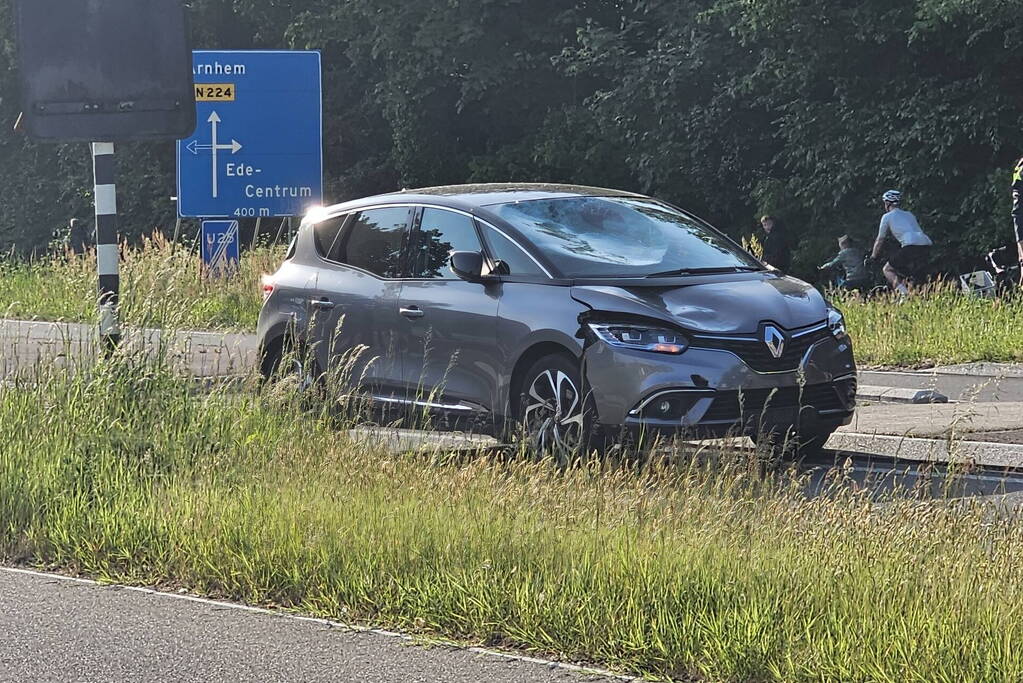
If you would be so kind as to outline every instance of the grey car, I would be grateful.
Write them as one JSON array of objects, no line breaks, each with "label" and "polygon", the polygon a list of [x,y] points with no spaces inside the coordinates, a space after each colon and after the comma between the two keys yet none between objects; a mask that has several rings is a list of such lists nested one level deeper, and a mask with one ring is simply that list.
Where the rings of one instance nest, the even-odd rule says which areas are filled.
[{"label": "grey car", "polygon": [[302,375],[340,383],[345,395],[363,395],[379,406],[413,408],[459,425],[505,434],[514,424],[542,450],[595,447],[624,433],[686,433],[698,438],[736,434],[784,436],[805,449],[818,449],[832,432],[852,419],[856,389],[856,369],[843,318],[811,285],[770,270],[720,232],[693,215],[656,199],[626,192],[576,186],[511,184],[438,187],[376,196],[315,210],[306,216],[281,268],[268,279],[258,327],[264,375],[280,371],[282,358],[309,358],[305,363],[289,361]]}]

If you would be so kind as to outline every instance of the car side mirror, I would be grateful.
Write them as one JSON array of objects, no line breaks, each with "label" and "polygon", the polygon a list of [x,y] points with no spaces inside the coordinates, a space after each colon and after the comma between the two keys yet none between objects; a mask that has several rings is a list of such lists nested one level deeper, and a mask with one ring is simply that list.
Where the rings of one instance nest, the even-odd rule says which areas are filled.
[{"label": "car side mirror", "polygon": [[473,282],[477,282],[483,279],[483,275],[484,261],[483,256],[480,252],[472,251],[456,251],[451,253],[449,262],[452,272],[461,279]]}]

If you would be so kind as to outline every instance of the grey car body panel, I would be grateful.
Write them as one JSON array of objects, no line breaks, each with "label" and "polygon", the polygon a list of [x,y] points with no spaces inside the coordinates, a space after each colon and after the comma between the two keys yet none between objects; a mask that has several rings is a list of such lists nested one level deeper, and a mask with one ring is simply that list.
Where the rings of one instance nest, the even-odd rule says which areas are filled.
[{"label": "grey car body panel", "polygon": [[[832,339],[814,346],[799,369],[791,372],[770,374],[758,373],[751,369],[736,356],[726,351],[692,348],[678,356],[612,348],[602,343],[593,344],[586,352],[586,371],[601,422],[609,424],[624,424],[628,422],[628,413],[646,397],[668,390],[709,388],[719,391],[729,391],[793,387],[828,383],[855,373],[850,350]],[[697,421],[707,409],[709,401],[694,407],[689,416]]]},{"label": "grey car body panel", "polygon": [[[634,425],[639,418],[629,412],[658,392],[694,389],[722,392],[823,385],[856,375],[851,344],[829,336],[811,347],[794,372],[757,372],[730,351],[694,347],[676,356],[612,347],[589,334],[584,321],[590,316],[655,319],[698,335],[752,335],[768,321],[790,331],[825,322],[828,305],[815,289],[799,280],[766,271],[647,279],[585,280],[560,278],[543,253],[513,227],[485,207],[495,203],[574,196],[640,196],[609,190],[563,186],[484,185],[432,188],[366,198],[328,207],[323,216],[392,204],[449,208],[468,213],[500,230],[554,274],[551,279],[496,277],[480,282],[445,280],[386,280],[340,264],[328,264],[316,253],[309,225],[302,224],[292,256],[274,276],[275,289],[260,314],[258,332],[264,347],[294,321],[299,333],[310,320],[310,297],[331,297],[337,301],[329,321],[317,320],[316,328],[322,337],[344,315],[344,344],[331,350],[320,344],[324,363],[355,342],[369,345],[367,355],[384,361],[366,374],[364,383],[415,399],[483,408],[497,419],[512,415],[513,373],[533,357],[531,349],[560,350],[580,359],[601,422],[610,425]],[[699,421],[712,401],[711,393],[696,402],[676,428]],[[820,427],[827,431],[851,419],[851,407],[842,415],[828,415]],[[415,304],[424,310],[423,318],[405,319],[397,309]]]},{"label": "grey car body panel", "polygon": [[331,301],[333,309],[313,313],[312,339],[316,344],[316,357],[320,368],[328,371],[331,381],[354,382],[361,383],[377,394],[404,397],[403,357],[398,350],[400,337],[404,334],[404,319],[399,316],[399,297],[402,287],[401,280],[385,280],[353,268],[324,262],[318,268],[315,297]]},{"label": "grey car body panel", "polygon": [[498,310],[502,286],[499,282],[479,283],[456,280],[405,280],[400,295],[400,307],[418,307],[423,317],[410,319],[398,316],[398,350],[405,366],[404,381],[415,393],[416,397],[447,404],[467,403],[489,409],[497,402],[499,379],[504,366],[496,353]]},{"label": "grey car body panel", "polygon": [[589,285],[573,287],[573,297],[596,310],[625,313],[656,318],[702,333],[723,334],[729,333],[742,334],[755,333],[763,321],[774,321],[789,329],[801,328],[826,320],[827,310],[824,298],[812,287],[795,279],[768,273],[742,273],[723,276],[705,276],[684,282],[673,279],[673,283],[646,280],[641,283],[613,286]]},{"label": "grey car body panel", "polygon": [[269,342],[283,338],[292,329],[301,339],[309,326],[309,298],[315,282],[315,274],[303,265],[287,259],[274,275],[274,290],[262,308],[257,326],[257,337],[264,346]]},{"label": "grey car body panel", "polygon": [[506,282],[501,285],[502,289],[497,326],[497,355],[504,360],[502,367],[500,402],[495,405],[494,412],[504,416],[510,415],[511,387],[512,376],[521,358],[531,350],[543,345],[549,348],[560,347],[567,353],[578,358],[583,354],[583,342],[577,335],[579,328],[578,315],[588,309],[571,297],[571,287],[545,284],[520,282]]}]

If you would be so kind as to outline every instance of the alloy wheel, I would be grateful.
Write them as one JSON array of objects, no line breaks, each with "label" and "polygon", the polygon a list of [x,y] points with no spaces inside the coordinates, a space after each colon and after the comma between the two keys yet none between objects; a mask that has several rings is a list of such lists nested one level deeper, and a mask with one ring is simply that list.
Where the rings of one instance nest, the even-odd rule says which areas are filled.
[{"label": "alloy wheel", "polygon": [[582,397],[576,384],[564,371],[556,369],[547,369],[536,375],[528,388],[524,402],[523,423],[530,442],[538,453],[551,455],[560,462],[568,462],[578,451],[583,441],[584,418]]}]

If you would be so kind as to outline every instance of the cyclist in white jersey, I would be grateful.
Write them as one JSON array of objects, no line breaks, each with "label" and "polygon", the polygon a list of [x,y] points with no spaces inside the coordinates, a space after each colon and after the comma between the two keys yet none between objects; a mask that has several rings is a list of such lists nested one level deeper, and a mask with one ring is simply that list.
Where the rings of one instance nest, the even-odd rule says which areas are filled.
[{"label": "cyclist in white jersey", "polygon": [[878,234],[871,256],[874,261],[878,259],[886,239],[889,235],[899,242],[900,248],[884,265],[883,272],[892,289],[904,295],[908,294],[907,279],[925,272],[929,259],[930,249],[934,242],[923,232],[914,214],[900,208],[902,196],[898,190],[888,190],[882,197],[886,213],[882,217]]}]

